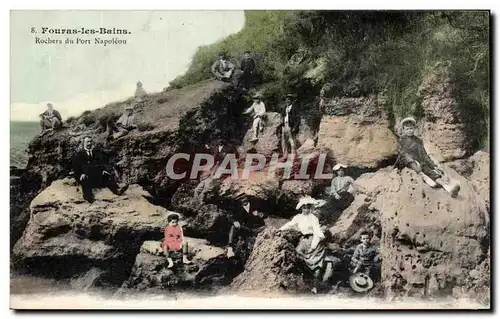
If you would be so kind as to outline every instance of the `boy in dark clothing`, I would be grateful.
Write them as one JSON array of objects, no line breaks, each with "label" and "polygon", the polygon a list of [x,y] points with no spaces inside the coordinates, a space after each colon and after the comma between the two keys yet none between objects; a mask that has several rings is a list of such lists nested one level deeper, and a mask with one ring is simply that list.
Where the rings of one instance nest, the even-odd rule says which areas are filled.
[{"label": "boy in dark clothing", "polygon": [[294,138],[297,133],[299,129],[301,119],[297,109],[297,106],[293,104],[293,97],[291,94],[287,94],[285,101],[285,104],[282,110],[283,121],[282,132],[282,144],[283,156],[287,158],[288,152],[288,148],[287,141],[290,145],[291,153],[296,154],[296,146]]},{"label": "boy in dark clothing", "polygon": [[119,188],[108,167],[108,162],[103,153],[93,148],[93,141],[90,136],[86,136],[83,141],[83,149],[79,150],[73,157],[72,161],[75,177],[78,183],[81,185],[84,199],[93,203],[94,199],[92,188],[108,187],[114,194],[119,195],[123,194],[129,186]]},{"label": "boy in dark clothing", "polygon": [[351,261],[351,265],[353,269],[352,273],[362,272],[371,277],[375,274],[376,269],[380,268],[380,257],[379,248],[376,246],[371,244],[372,234],[368,231],[364,231],[360,233],[361,237],[361,242],[356,248],[352,256]]},{"label": "boy in dark clothing", "polygon": [[401,164],[408,167],[421,174],[425,182],[432,187],[436,187],[440,185],[453,197],[457,196],[460,189],[458,181],[450,180],[445,174],[429,156],[426,151],[422,141],[423,140],[414,135],[414,133],[416,122],[413,118],[409,117],[401,120],[402,133],[398,141],[398,150],[399,156],[396,164]]}]

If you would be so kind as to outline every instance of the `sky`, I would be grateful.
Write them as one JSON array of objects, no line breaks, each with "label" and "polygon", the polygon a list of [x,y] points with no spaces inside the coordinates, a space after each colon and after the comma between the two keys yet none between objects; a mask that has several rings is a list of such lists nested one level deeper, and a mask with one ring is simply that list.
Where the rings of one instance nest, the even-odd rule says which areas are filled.
[{"label": "sky", "polygon": [[[125,99],[133,95],[138,81],[142,81],[144,89],[148,92],[159,92],[176,76],[185,72],[197,47],[213,43],[239,31],[244,26],[244,11],[11,11],[10,66],[10,104],[12,121],[39,121],[38,115],[46,109],[46,103],[51,102],[64,119],[70,116],[78,116],[85,110],[95,109],[103,106],[107,103]],[[132,34],[122,35],[72,35],[68,37],[75,38],[90,39],[93,45],[75,44],[64,44],[68,35],[56,34],[40,34],[43,27],[51,29],[62,28],[78,28],[97,29],[101,27],[123,29],[127,29]],[[102,46],[93,44],[95,37],[110,39],[114,37],[127,40],[127,44]],[[63,41],[63,44],[46,44],[35,43],[35,37]],[[30,32],[33,26],[38,33]]]}]

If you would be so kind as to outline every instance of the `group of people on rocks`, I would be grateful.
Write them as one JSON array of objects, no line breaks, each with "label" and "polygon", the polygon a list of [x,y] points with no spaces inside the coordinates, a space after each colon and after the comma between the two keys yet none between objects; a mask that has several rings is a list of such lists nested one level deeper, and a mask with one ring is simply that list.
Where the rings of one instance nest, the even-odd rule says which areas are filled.
[{"label": "group of people on rocks", "polygon": [[[295,251],[316,278],[316,284],[313,291],[317,291],[317,286],[330,280],[339,262],[329,252],[325,243],[325,229],[321,225],[321,209],[325,204],[334,201],[336,207],[342,210],[347,208],[353,201],[356,190],[355,182],[353,178],[345,174],[346,165],[338,164],[332,168],[337,173],[326,190],[327,199],[315,199],[309,196],[301,198],[296,207],[300,212],[276,231],[276,236],[294,227],[301,235]],[[423,141],[414,134],[416,127],[416,120],[410,117],[401,120],[401,131],[398,141],[399,156],[394,166],[406,166],[419,173],[425,182],[432,187],[442,187],[453,197],[457,196],[460,189],[459,183],[448,177],[438,163],[432,160],[424,148]],[[115,194],[120,196],[127,190],[127,186],[119,187],[116,181],[112,164],[102,151],[94,148],[94,139],[90,136],[84,136],[81,148],[73,155],[72,164],[75,179],[81,186],[83,198],[89,202],[94,202],[93,188],[107,187]],[[264,214],[253,207],[248,194],[240,193],[233,198],[238,204],[233,208],[227,246],[227,257],[232,258],[239,254],[239,245],[256,236],[264,227]],[[367,230],[360,233],[360,244],[355,247],[350,264],[352,274],[350,278],[351,286],[358,291],[364,291],[373,285],[372,279],[380,268],[380,254],[377,246],[371,243],[373,234]],[[174,260],[182,260],[183,265],[192,263],[188,257],[188,247],[184,237],[179,214],[173,213],[167,217],[168,223],[164,230],[164,239],[161,244],[169,268],[174,267]],[[295,136],[299,128],[301,117],[292,94],[287,94],[281,115],[283,119],[281,137],[283,155],[287,156],[289,152],[296,154]],[[117,139],[136,129],[133,106],[127,105],[124,114],[115,122],[109,122],[106,129],[109,139]],[[258,141],[263,130],[266,111],[266,106],[260,94],[254,94],[252,105],[243,112],[253,116],[251,141]],[[235,65],[230,62],[226,53],[222,53],[210,69],[217,80],[231,81],[234,75]],[[256,65],[248,50],[241,62],[242,73],[236,83],[247,90],[254,81]],[[63,125],[60,113],[49,103],[46,111],[40,115],[42,132],[53,131]],[[136,96],[146,95],[141,82],[137,82]],[[224,146],[222,142],[216,148],[215,153],[224,156]],[[201,195],[206,185],[196,189],[195,194]]]}]

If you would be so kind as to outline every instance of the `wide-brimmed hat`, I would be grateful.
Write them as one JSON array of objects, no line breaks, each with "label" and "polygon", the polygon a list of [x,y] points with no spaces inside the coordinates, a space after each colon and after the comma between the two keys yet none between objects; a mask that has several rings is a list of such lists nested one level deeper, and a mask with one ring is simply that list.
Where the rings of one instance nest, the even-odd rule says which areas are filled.
[{"label": "wide-brimmed hat", "polygon": [[167,221],[170,222],[170,221],[175,219],[180,220],[180,215],[177,213],[173,212],[169,212],[167,216]]},{"label": "wide-brimmed hat", "polygon": [[129,104],[130,105],[126,105],[124,109],[126,110],[130,110],[128,109],[132,110],[135,108],[133,106]]},{"label": "wide-brimmed hat", "polygon": [[412,123],[415,127],[416,123],[416,120],[412,117],[408,117],[404,118],[401,122],[401,126],[403,126],[407,123]]},{"label": "wide-brimmed hat", "polygon": [[233,198],[238,201],[248,200],[248,195],[244,192],[238,192]]},{"label": "wide-brimmed hat", "polygon": [[262,98],[262,95],[260,93],[257,93],[253,94],[252,98],[254,99],[261,98]]},{"label": "wide-brimmed hat", "polygon": [[[300,199],[296,207],[296,210],[300,209],[302,206],[307,205],[311,205],[316,206],[318,205],[318,201],[310,196],[305,196]],[[324,206],[324,203],[323,204]]]},{"label": "wide-brimmed hat", "polygon": [[341,168],[346,168],[348,167],[344,164],[341,164],[339,163],[337,164],[333,167],[334,172],[335,171],[336,171],[340,169]]},{"label": "wide-brimmed hat", "polygon": [[354,274],[349,277],[349,281],[350,285],[354,291],[359,292],[366,292],[373,288],[374,283],[372,279],[367,275],[359,272]]}]

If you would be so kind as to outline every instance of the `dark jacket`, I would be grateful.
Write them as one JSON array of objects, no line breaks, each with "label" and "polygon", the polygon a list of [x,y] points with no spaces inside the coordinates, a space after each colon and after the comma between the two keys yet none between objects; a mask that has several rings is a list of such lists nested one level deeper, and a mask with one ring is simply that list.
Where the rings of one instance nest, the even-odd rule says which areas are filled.
[{"label": "dark jacket", "polygon": [[87,151],[82,148],[73,156],[72,163],[75,178],[78,180],[82,173],[92,178],[96,178],[100,176],[104,170],[111,172],[106,154],[95,149],[92,150],[92,156],[90,157],[87,153]]},{"label": "dark jacket", "polygon": [[255,62],[253,58],[247,59],[243,58],[241,62],[241,70],[242,70],[244,74],[253,74],[255,70]]},{"label": "dark jacket", "polygon": [[404,165],[408,164],[409,157],[413,160],[418,161],[422,165],[426,165],[431,168],[435,168],[435,163],[429,156],[426,151],[422,140],[416,136],[403,136],[398,139],[398,145],[397,149],[402,158],[401,159]]},{"label": "dark jacket", "polygon": [[[297,108],[297,105],[293,103],[291,109],[289,113],[289,126],[291,130],[292,134],[296,134],[298,132],[300,124],[301,118],[299,114],[299,112]],[[286,114],[286,105],[283,105],[282,108],[281,113],[283,117],[283,124]]]}]

